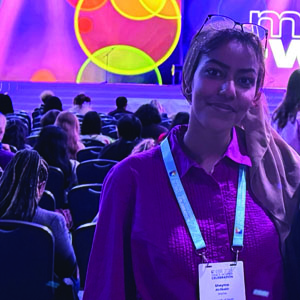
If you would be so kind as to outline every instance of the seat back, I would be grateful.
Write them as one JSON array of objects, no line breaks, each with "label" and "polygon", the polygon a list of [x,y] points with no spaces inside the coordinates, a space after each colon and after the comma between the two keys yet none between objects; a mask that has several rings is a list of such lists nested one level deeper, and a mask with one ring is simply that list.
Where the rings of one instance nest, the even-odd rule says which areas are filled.
[{"label": "seat back", "polygon": [[86,139],[82,139],[81,141],[85,146],[86,147],[103,147],[106,145],[100,141],[94,139],[90,139],[88,138]]},{"label": "seat back", "polygon": [[80,278],[80,289],[84,289],[85,282],[88,263],[92,245],[96,224],[94,223],[88,223],[90,224],[85,224],[77,228],[72,234],[72,241],[76,257],[79,270]]},{"label": "seat back", "polygon": [[56,204],[56,208],[64,208],[66,196],[65,197],[64,180],[64,175],[60,168],[49,166],[48,174],[48,178],[45,189],[50,191],[54,196]]},{"label": "seat back", "polygon": [[96,183],[103,183],[104,179],[106,175],[113,166],[118,163],[117,161],[102,159],[95,159],[91,160],[85,161],[79,164],[76,170],[78,181],[79,184]]},{"label": "seat back", "polygon": [[110,137],[114,139],[118,139],[118,136],[117,129],[116,125],[110,125],[112,124],[103,126],[101,130],[102,134]]},{"label": "seat back", "polygon": [[39,202],[39,206],[44,209],[50,210],[51,211],[55,211],[56,207],[55,198],[53,194],[49,191],[45,190]]},{"label": "seat back", "polygon": [[80,162],[93,159],[97,159],[101,150],[104,147],[98,146],[95,146],[91,147],[87,147],[77,152],[77,160]]},{"label": "seat back", "polygon": [[37,144],[39,137],[40,136],[36,134],[34,135],[30,135],[26,137],[25,142],[27,144],[33,147]]},{"label": "seat back", "polygon": [[72,217],[73,223],[75,228],[83,224],[91,222],[94,218],[98,212],[99,205],[100,193],[102,186],[101,184],[85,184],[76,186],[69,191],[68,195],[68,199],[69,207]]},{"label": "seat back", "polygon": [[52,233],[47,227],[32,223],[19,221],[7,220],[0,220],[0,296],[1,300],[23,299],[38,300],[52,300],[54,293],[53,285],[54,267],[54,239]]}]

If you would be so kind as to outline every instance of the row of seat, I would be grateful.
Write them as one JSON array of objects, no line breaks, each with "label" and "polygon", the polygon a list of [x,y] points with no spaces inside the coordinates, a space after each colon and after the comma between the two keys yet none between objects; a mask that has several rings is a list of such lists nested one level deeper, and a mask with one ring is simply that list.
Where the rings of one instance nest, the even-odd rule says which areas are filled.
[{"label": "row of seat", "polygon": [[[102,184],[85,184],[76,186],[68,192],[67,198],[68,204],[72,218],[73,224],[73,228],[77,228],[81,225],[92,221],[96,215],[98,211],[99,205],[100,195],[102,187]],[[40,207],[51,211],[55,211],[56,207],[56,203],[54,195],[46,189],[39,203]]]},{"label": "row of seat", "polygon": [[[53,300],[54,295],[54,291],[57,285],[54,281],[54,238],[52,232],[46,227],[38,224],[21,221],[9,220],[0,220],[0,244],[6,247],[0,247],[0,264],[1,266],[0,279],[1,300],[23,299],[38,300]],[[83,225],[75,230],[72,235],[72,241],[79,269],[80,283],[80,289],[83,290],[85,282],[87,267],[91,249],[95,228],[95,224],[91,223]]]},{"label": "row of seat", "polygon": [[[102,184],[106,175],[113,166],[118,163],[117,161],[102,159],[94,159],[90,160],[83,161],[78,165],[76,170],[78,182],[78,185],[95,183],[98,184]],[[66,203],[66,198],[67,196],[65,192],[64,181],[64,175],[62,171],[57,167],[49,166],[48,176],[48,180],[46,186],[46,190],[51,191],[55,198],[56,204],[56,208],[64,208],[64,204]]]}]

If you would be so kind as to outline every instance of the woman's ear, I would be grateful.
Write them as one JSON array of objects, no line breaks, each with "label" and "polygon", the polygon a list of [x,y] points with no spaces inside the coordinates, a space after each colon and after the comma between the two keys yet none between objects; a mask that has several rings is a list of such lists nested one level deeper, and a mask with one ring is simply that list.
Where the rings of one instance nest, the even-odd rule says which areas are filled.
[{"label": "woman's ear", "polygon": [[191,87],[186,87],[185,90],[185,96],[189,104],[191,104],[192,100],[192,91]]}]

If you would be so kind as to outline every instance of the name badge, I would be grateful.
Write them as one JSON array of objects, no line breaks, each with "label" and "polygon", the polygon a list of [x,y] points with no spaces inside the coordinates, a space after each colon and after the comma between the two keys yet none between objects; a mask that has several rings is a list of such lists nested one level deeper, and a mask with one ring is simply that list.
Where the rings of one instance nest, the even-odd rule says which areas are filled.
[{"label": "name badge", "polygon": [[199,288],[200,300],[246,300],[245,294],[244,271],[243,262],[241,261],[236,262],[208,263],[199,264],[198,268],[199,276]]}]

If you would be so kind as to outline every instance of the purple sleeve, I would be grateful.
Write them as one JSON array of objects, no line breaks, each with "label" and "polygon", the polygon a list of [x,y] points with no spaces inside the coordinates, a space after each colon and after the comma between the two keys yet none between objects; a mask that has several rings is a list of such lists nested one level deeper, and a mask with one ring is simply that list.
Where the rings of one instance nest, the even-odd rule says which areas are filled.
[{"label": "purple sleeve", "polygon": [[110,171],[104,183],[99,211],[99,216],[96,228],[88,269],[83,300],[88,300],[135,299],[135,284],[133,276],[131,258],[130,240],[132,221],[132,216],[134,208],[135,190],[135,183],[133,173],[128,163],[130,161],[127,160],[120,163]]}]

